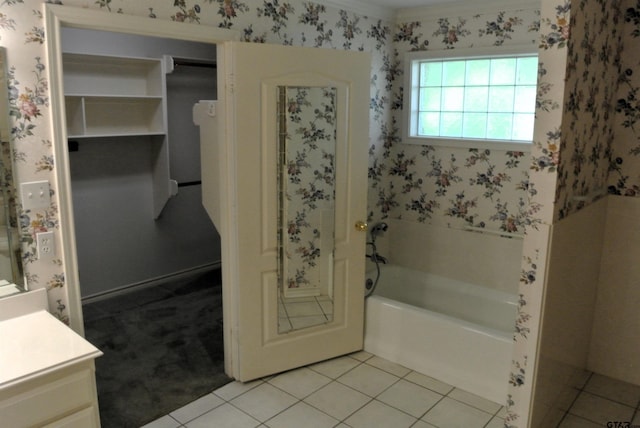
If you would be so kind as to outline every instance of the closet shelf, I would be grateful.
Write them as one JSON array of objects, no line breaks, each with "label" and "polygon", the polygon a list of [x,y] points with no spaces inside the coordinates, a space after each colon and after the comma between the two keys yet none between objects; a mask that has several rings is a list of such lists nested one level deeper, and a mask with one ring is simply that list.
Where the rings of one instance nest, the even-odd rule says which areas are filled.
[{"label": "closet shelf", "polygon": [[160,95],[138,95],[134,96],[130,95],[108,94],[97,94],[75,93],[65,93],[65,98],[80,98],[102,100],[108,101],[109,100],[120,100],[124,101],[128,100],[132,101],[147,100],[161,100],[164,98]]},{"label": "closet shelf", "polygon": [[101,143],[110,138],[153,137],[153,150],[151,172],[153,184],[153,217],[158,218],[172,193],[172,182],[169,175],[165,63],[159,58],[143,58],[71,53],[63,53],[63,73],[68,139],[72,140],[95,141]]},{"label": "closet shelf", "polygon": [[162,132],[153,133],[153,132],[137,132],[116,133],[111,132],[107,133],[83,134],[69,134],[68,137],[69,140],[89,140],[96,139],[115,138],[138,137],[143,137],[166,136],[166,133]]},{"label": "closet shelf", "polygon": [[67,120],[67,127],[69,134],[89,136],[94,135],[104,135],[153,134],[166,133],[164,99],[160,97],[128,97],[118,96],[114,97],[94,96],[66,96],[65,100]]}]

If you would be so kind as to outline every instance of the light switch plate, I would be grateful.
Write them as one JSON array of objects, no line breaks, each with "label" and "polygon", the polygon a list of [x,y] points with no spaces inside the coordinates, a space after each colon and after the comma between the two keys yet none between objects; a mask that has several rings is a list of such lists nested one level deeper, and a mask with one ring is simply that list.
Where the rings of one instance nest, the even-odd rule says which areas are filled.
[{"label": "light switch plate", "polygon": [[48,181],[37,181],[33,182],[29,182],[21,183],[21,197],[22,205],[24,210],[45,209],[49,208],[51,202],[50,199],[50,187]]}]

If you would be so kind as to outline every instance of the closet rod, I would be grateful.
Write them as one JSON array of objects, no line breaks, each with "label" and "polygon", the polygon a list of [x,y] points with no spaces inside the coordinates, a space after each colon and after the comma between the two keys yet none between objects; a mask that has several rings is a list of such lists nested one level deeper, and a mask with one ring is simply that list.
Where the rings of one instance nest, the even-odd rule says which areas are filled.
[{"label": "closet rod", "polygon": [[200,185],[203,183],[200,181],[192,181],[190,182],[184,182],[178,183],[178,187],[184,187]]},{"label": "closet rod", "polygon": [[174,66],[189,66],[196,67],[211,68],[216,69],[217,67],[216,63],[205,60],[178,58],[172,57]]}]

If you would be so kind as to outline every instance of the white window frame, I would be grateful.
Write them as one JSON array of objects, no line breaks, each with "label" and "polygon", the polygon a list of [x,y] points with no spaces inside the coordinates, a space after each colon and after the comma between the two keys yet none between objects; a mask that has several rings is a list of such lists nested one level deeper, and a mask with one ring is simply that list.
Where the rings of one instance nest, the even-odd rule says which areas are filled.
[{"label": "white window frame", "polygon": [[438,137],[417,136],[417,116],[419,97],[419,69],[418,60],[442,60],[496,58],[511,58],[521,56],[537,55],[538,51],[536,45],[527,45],[519,46],[464,49],[457,49],[433,51],[423,51],[409,52],[405,54],[405,68],[403,114],[403,143],[417,145],[425,145],[450,147],[521,151],[527,152],[531,150],[532,141],[503,140],[470,138]]}]

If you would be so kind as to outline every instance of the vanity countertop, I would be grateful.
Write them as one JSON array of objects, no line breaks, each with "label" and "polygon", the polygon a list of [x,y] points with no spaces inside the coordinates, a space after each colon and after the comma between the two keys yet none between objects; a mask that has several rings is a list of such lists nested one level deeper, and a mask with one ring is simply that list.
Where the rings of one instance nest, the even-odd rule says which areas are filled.
[{"label": "vanity countertop", "polygon": [[20,316],[0,321],[0,391],[16,384],[73,364],[100,356],[103,353],[44,309]]}]

